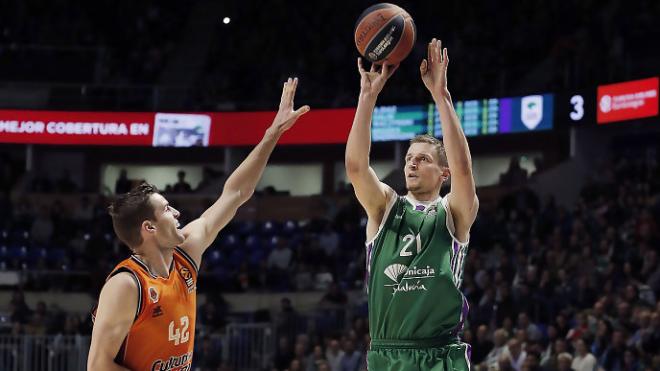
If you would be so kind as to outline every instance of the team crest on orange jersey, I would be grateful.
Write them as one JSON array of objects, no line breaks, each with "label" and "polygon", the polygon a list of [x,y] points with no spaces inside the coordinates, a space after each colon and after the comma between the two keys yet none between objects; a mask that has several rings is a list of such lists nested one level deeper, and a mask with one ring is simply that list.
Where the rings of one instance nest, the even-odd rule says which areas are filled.
[{"label": "team crest on orange jersey", "polygon": [[189,269],[185,267],[182,266],[179,270],[181,276],[184,280],[187,287],[189,293],[193,291],[195,289],[194,284],[195,284],[191,273]]},{"label": "team crest on orange jersey", "polygon": [[158,302],[159,298],[159,295],[157,290],[153,287],[149,287],[149,296],[152,302],[154,303]]}]

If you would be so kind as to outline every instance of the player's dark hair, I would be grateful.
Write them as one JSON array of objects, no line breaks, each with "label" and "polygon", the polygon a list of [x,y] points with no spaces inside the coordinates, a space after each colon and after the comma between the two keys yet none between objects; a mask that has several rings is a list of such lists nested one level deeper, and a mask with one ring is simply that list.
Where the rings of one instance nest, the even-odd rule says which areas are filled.
[{"label": "player's dark hair", "polygon": [[436,138],[428,134],[423,134],[415,137],[410,140],[410,144],[417,143],[426,143],[430,144],[434,146],[436,150],[437,158],[441,166],[448,166],[448,163],[444,146],[442,142]]},{"label": "player's dark hair", "polygon": [[119,239],[132,250],[137,246],[141,244],[143,240],[140,233],[141,226],[144,220],[155,220],[155,211],[149,197],[154,193],[158,193],[158,189],[153,185],[145,182],[137,186],[127,193],[119,195],[108,208],[109,213],[112,218],[113,227]]}]

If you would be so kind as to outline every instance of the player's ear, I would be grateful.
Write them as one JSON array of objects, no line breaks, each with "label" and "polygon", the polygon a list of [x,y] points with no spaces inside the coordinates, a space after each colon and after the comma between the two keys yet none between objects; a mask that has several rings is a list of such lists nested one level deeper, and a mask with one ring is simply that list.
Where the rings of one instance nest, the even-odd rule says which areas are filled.
[{"label": "player's ear", "polygon": [[148,220],[146,220],[142,222],[141,229],[146,232],[149,233],[155,233],[156,229],[155,225],[152,221]]},{"label": "player's ear", "polygon": [[450,171],[449,167],[444,166],[441,168],[442,172],[441,174],[442,180],[443,182],[448,180],[451,174],[450,175]]}]

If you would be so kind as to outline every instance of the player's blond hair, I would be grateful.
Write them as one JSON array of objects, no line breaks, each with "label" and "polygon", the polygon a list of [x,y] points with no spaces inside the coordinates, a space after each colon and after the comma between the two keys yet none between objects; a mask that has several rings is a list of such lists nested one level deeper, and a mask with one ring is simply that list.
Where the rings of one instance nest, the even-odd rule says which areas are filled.
[{"label": "player's blond hair", "polygon": [[444,146],[442,141],[428,134],[423,134],[415,137],[410,140],[410,144],[417,143],[427,143],[433,145],[436,151],[437,159],[440,165],[447,167],[448,163]]}]

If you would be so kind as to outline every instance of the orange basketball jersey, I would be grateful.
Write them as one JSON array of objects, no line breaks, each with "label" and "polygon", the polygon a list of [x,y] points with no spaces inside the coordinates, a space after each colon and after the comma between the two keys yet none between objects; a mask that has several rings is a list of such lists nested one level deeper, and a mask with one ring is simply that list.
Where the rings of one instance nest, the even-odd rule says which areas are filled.
[{"label": "orange basketball jersey", "polygon": [[118,264],[108,278],[120,272],[130,272],[137,280],[140,292],[135,320],[115,359],[116,363],[135,371],[190,371],[192,362],[195,330],[197,266],[186,252],[177,247],[174,251],[172,264],[168,278],[158,277],[150,273],[146,265],[138,257],[134,255]]}]

